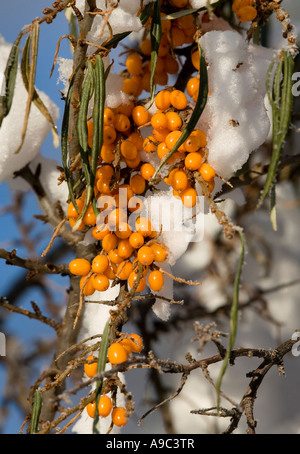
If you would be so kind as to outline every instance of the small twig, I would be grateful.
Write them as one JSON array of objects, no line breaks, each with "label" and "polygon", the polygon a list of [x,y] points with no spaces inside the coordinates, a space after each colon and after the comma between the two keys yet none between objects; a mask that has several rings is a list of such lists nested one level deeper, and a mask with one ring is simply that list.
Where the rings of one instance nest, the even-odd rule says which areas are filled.
[{"label": "small twig", "polygon": [[43,252],[41,256],[41,257],[45,257],[49,251],[52,246],[53,243],[55,238],[57,237],[61,229],[68,219],[68,217],[65,217],[54,229],[54,233],[47,247]]}]

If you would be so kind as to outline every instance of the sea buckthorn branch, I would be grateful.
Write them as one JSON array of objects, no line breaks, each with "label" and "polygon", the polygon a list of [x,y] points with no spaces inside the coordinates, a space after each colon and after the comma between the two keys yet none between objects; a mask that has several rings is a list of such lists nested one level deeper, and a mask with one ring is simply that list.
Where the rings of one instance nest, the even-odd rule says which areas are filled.
[{"label": "sea buckthorn branch", "polygon": [[[166,399],[163,403],[166,403],[175,397],[182,390],[188,376],[192,371],[200,368],[203,372],[207,380],[207,375],[206,371],[208,366],[223,361],[224,355],[220,353],[211,357],[199,360],[190,360],[188,364],[174,363],[168,360],[158,360],[152,353],[147,356],[141,356],[132,358],[121,364],[113,366],[112,369],[95,375],[84,383],[80,383],[73,388],[65,392],[64,396],[75,394],[81,389],[91,384],[100,379],[111,378],[118,372],[124,372],[133,368],[158,368],[164,373],[180,373],[182,376],[181,383],[176,392]],[[228,415],[236,414],[236,417],[224,433],[232,433],[237,427],[243,413],[249,412],[249,404],[253,411],[254,403],[258,389],[268,371],[274,366],[282,366],[282,362],[285,355],[290,351],[297,340],[290,340],[285,342],[277,348],[272,350],[245,348],[238,348],[231,351],[230,362],[232,365],[236,359],[242,357],[255,357],[264,359],[263,363],[254,371],[251,374],[253,377],[239,405],[228,410]],[[79,404],[71,408],[67,409],[57,418],[50,423],[45,423],[38,433],[47,433],[58,424],[76,412],[83,409],[86,405],[95,399],[95,390],[87,398],[83,398]],[[193,413],[211,415],[211,413],[203,410],[192,410]],[[224,409],[220,407],[221,416],[224,416]],[[162,405],[162,403],[149,411],[150,412]],[[213,407],[211,410],[217,409],[217,407]],[[248,427],[253,427],[250,423]],[[148,413],[141,418],[142,420]]]},{"label": "sea buckthorn branch", "polygon": [[26,309],[23,309],[15,305],[11,304],[4,298],[0,296],[0,306],[6,309],[10,312],[12,312],[20,314],[25,316],[31,319],[37,320],[53,328],[56,332],[58,335],[61,328],[61,324],[58,322],[50,318],[43,315],[40,312],[34,302],[30,302],[35,310],[32,312]]},{"label": "sea buckthorn branch", "polygon": [[6,263],[12,265],[20,267],[28,270],[32,273],[28,276],[29,280],[33,275],[42,274],[60,274],[64,276],[70,275],[69,268],[68,270],[68,265],[62,264],[56,264],[48,263],[44,264],[34,260],[30,259],[24,259],[16,255],[16,249],[9,252],[4,249],[0,248],[0,258],[6,260]]}]

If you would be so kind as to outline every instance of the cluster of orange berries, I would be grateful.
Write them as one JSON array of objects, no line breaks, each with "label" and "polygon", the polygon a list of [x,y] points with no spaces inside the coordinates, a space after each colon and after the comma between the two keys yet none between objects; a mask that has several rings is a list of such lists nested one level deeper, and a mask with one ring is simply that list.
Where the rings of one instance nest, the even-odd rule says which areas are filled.
[{"label": "cluster of orange berries", "polygon": [[236,14],[237,18],[240,22],[249,22],[254,20],[257,16],[257,9],[253,6],[254,0],[234,0],[232,6],[232,11]]},{"label": "cluster of orange berries", "polygon": [[[128,357],[132,352],[139,353],[143,348],[143,342],[140,336],[134,333],[130,334],[130,335],[123,337],[117,342],[113,342],[108,349],[108,360],[112,365],[119,364],[126,361]],[[119,427],[126,425],[128,421],[128,417],[126,408],[117,406],[113,407],[112,399],[106,394],[102,394],[99,399],[98,406],[98,413],[99,417],[107,417],[111,415],[112,423]],[[94,377],[97,373],[97,362],[94,355],[89,355],[86,360],[84,367],[85,374],[90,378]],[[96,406],[96,402],[91,402],[86,407],[87,413],[91,418],[95,418]]]},{"label": "cluster of orange berries", "polygon": [[[205,182],[207,182],[210,193],[214,188],[215,170],[205,161],[206,155],[205,147],[207,143],[206,135],[201,129],[195,129],[172,156],[167,161],[167,165],[178,164],[163,181],[172,186],[174,195],[182,200],[183,206],[190,207],[195,206],[197,198],[197,192],[192,186],[192,176],[191,172],[198,171]],[[163,89],[155,96],[155,103],[158,110],[151,118],[151,124],[153,128],[152,134],[145,139],[143,149],[148,153],[156,153],[160,160],[164,160],[168,155],[182,134],[183,118],[182,112],[186,109],[188,102],[187,97],[183,91],[174,89]],[[189,80],[187,90],[189,96],[198,96],[199,86],[199,79],[194,77]],[[143,177],[148,180],[155,174],[155,168],[149,163],[143,165],[140,170]]]},{"label": "cluster of orange berries", "polygon": [[[158,51],[158,56],[155,70],[154,83],[163,86],[168,85],[169,75],[177,74],[179,69],[179,64],[174,54],[173,49],[184,45],[193,43],[193,38],[196,30],[193,16],[191,15],[180,17],[174,20],[165,19],[166,13],[161,13],[162,36]],[[126,70],[123,85],[124,92],[137,98],[143,91],[150,92],[151,66],[150,55],[151,57],[151,46],[150,29],[151,17],[145,24],[146,30],[144,38],[141,42],[139,52],[135,51],[129,54],[126,60]],[[183,8],[187,5],[188,1],[172,1],[171,4],[178,8]]]}]

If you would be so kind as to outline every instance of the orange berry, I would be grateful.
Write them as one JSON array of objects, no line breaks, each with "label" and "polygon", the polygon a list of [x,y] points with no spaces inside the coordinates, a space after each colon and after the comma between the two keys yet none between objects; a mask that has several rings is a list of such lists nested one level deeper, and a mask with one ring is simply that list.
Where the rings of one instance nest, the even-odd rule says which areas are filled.
[{"label": "orange berry", "polygon": [[164,59],[165,59],[165,63],[164,61],[165,67],[165,71],[169,74],[173,75],[178,73],[179,69],[179,64],[176,58],[174,58],[171,54],[167,54]]},{"label": "orange berry", "polygon": [[186,140],[184,143],[184,147],[187,152],[192,153],[190,152],[195,152],[199,150],[201,143],[201,139],[195,135],[190,135]]},{"label": "orange berry", "polygon": [[168,54],[170,49],[170,45],[167,37],[166,34],[163,34],[161,40],[158,51],[158,56],[160,57],[164,57]]},{"label": "orange berry", "polygon": [[114,144],[103,144],[101,148],[101,150],[100,154],[103,161],[107,163],[111,163],[114,161],[115,157],[115,148]]},{"label": "orange berry", "polygon": [[197,93],[199,90],[200,85],[200,81],[198,78],[194,77],[193,77],[188,81],[187,86],[187,92],[190,97],[193,97],[195,93]]},{"label": "orange berry", "polygon": [[252,6],[253,2],[253,0],[234,0],[232,4],[232,10],[233,12],[237,12],[240,9],[245,6]]},{"label": "orange berry", "polygon": [[84,224],[90,226],[94,226],[96,223],[96,216],[94,212],[94,209],[92,205],[89,205],[85,214],[83,218],[83,220]]},{"label": "orange berry", "polygon": [[148,163],[143,163],[140,169],[141,176],[146,180],[150,180],[153,175],[154,175],[155,171],[155,169],[152,164]]},{"label": "orange berry", "polygon": [[107,222],[111,230],[114,230],[119,228],[121,222],[126,222],[127,220],[127,215],[125,211],[119,208],[116,208],[110,212],[107,217]]},{"label": "orange berry", "polygon": [[95,290],[100,291],[100,292],[108,290],[108,289],[110,285],[108,277],[104,274],[94,274],[92,277],[92,284]]},{"label": "orange berry", "polygon": [[95,290],[92,281],[91,276],[85,275],[86,276],[82,276],[79,283],[80,289],[83,295],[88,296],[92,295],[93,294]]},{"label": "orange berry", "polygon": [[186,189],[189,183],[188,178],[185,171],[183,170],[177,170],[172,177],[171,184],[174,190],[175,189],[177,191],[181,191]]},{"label": "orange berry", "polygon": [[134,143],[128,140],[126,140],[122,142],[120,147],[121,155],[126,159],[132,160],[137,158],[138,152],[137,148]]},{"label": "orange berry", "polygon": [[112,144],[116,139],[116,135],[117,137],[116,131],[114,127],[110,125],[104,125],[103,130],[103,144],[107,145]]},{"label": "orange berry", "polygon": [[129,242],[131,246],[135,249],[139,249],[144,243],[144,237],[138,232],[134,232],[130,235],[129,240]]},{"label": "orange berry", "polygon": [[142,83],[142,77],[140,76],[133,76],[129,78],[125,78],[123,81],[122,91],[127,94],[133,96],[137,97],[141,93]]},{"label": "orange berry", "polygon": [[185,158],[185,167],[190,170],[198,170],[202,162],[202,155],[198,152],[190,152],[192,153],[188,153]]},{"label": "orange berry", "polygon": [[138,151],[142,150],[143,144],[144,139],[143,138],[138,132],[132,132],[128,137],[128,141],[133,142],[136,147]]},{"label": "orange berry", "polygon": [[177,112],[174,112],[170,111],[165,114],[167,122],[167,128],[171,131],[177,130],[181,128],[182,124],[182,120],[180,116]]},{"label": "orange berry", "polygon": [[170,100],[173,107],[178,110],[182,110],[186,108],[188,103],[188,101],[186,95],[180,90],[175,90],[171,92],[170,96]]},{"label": "orange berry", "polygon": [[171,0],[172,5],[178,8],[183,8],[188,4],[188,0]]},{"label": "orange berry", "polygon": [[152,116],[151,120],[151,124],[154,129],[162,130],[163,129],[167,128],[167,119],[165,114],[161,112],[157,112]]},{"label": "orange berry", "polygon": [[207,163],[204,163],[200,166],[199,171],[199,172],[203,179],[208,182],[214,178],[215,178],[215,171],[212,166]]},{"label": "orange berry", "polygon": [[92,271],[99,274],[104,272],[107,268],[109,264],[109,261],[106,255],[100,254],[96,256],[95,256],[92,262]]},{"label": "orange berry", "polygon": [[[171,132],[170,132],[166,138],[165,142],[167,147],[171,150],[173,150],[172,149],[181,136],[182,132],[178,130],[176,130]],[[183,144],[177,149],[180,151],[185,151],[184,144]]]},{"label": "orange berry", "polygon": [[79,258],[72,260],[69,264],[69,268],[70,272],[74,275],[81,276],[87,275],[90,271],[91,269],[91,265],[89,261],[85,259]]},{"label": "orange berry", "polygon": [[252,6],[243,6],[243,7],[239,9],[236,13],[236,15],[239,21],[242,22],[249,22],[253,21],[256,18],[257,14],[257,9]]},{"label": "orange berry", "polygon": [[128,417],[126,409],[122,407],[115,407],[112,411],[112,416],[111,414],[113,424],[114,424],[119,427],[121,427],[127,424],[128,420]]},{"label": "orange berry", "polygon": [[106,395],[101,395],[99,400],[98,407],[98,415],[101,417],[106,417],[111,413],[112,407],[112,402],[110,398]]},{"label": "orange berry", "polygon": [[152,134],[156,142],[164,142],[167,136],[170,132],[171,131],[167,128],[163,128],[165,129],[153,129]]},{"label": "orange berry", "polygon": [[154,254],[154,261],[159,262],[163,262],[167,259],[168,255],[168,252],[166,248],[160,244],[158,243],[152,243],[150,247],[152,250]]},{"label": "orange berry", "polygon": [[141,194],[145,191],[146,185],[146,181],[144,177],[141,175],[137,174],[133,176],[132,176],[130,180],[130,186],[132,190],[135,194]]},{"label": "orange berry", "polygon": [[108,252],[113,249],[117,246],[118,240],[117,236],[113,233],[109,233],[103,238],[102,243],[102,247],[104,251]]},{"label": "orange berry", "polygon": [[130,75],[131,74],[133,76],[138,76],[142,71],[142,59],[139,54],[134,53],[136,54],[131,54],[127,57],[126,62],[126,67]]},{"label": "orange berry", "polygon": [[207,144],[207,140],[206,135],[203,131],[199,129],[195,129],[191,134],[190,136],[196,136],[200,141],[200,148],[204,148]]},{"label": "orange berry", "polygon": [[151,76],[150,72],[147,72],[143,74],[142,79],[142,87],[144,91],[150,92],[150,84]]},{"label": "orange berry", "polygon": [[142,246],[138,251],[138,258],[139,262],[143,265],[151,265],[153,262],[155,257],[152,249],[148,246]]},{"label": "orange berry", "polygon": [[71,201],[69,204],[67,210],[67,215],[71,218],[75,218],[77,219],[82,210],[84,204],[83,200],[79,199],[76,199],[75,201],[77,205],[79,211],[78,213],[73,203]]},{"label": "orange berry", "polygon": [[140,217],[136,219],[135,225],[136,231],[140,233],[143,237],[147,237],[147,236],[151,235],[152,231],[152,227],[151,223],[149,219],[145,217]]},{"label": "orange berry", "polygon": [[125,239],[129,238],[132,233],[132,232],[131,228],[127,222],[120,222],[120,223],[117,230],[115,231],[115,235],[120,239]]},{"label": "orange berry", "polygon": [[156,141],[155,137],[151,136],[147,136],[149,137],[146,137],[143,144],[143,148],[145,152],[150,153],[156,151],[157,146],[156,145]]},{"label": "orange berry", "polygon": [[118,246],[118,255],[124,259],[125,259],[129,258],[133,251],[133,249],[131,245],[130,244],[129,239],[123,239],[125,240],[120,240]]},{"label": "orange berry", "polygon": [[112,249],[114,250],[109,251],[108,256],[111,264],[119,265],[122,261],[123,263],[123,258],[119,256],[117,249]]},{"label": "orange berry", "polygon": [[155,84],[163,86],[166,86],[168,83],[168,74],[167,72],[163,72],[159,74],[155,73],[154,80]]},{"label": "orange berry", "polygon": [[116,109],[116,113],[118,114],[122,114],[128,117],[130,117],[132,113],[133,109],[135,105],[134,105],[133,101],[129,100],[126,104],[120,104]]},{"label": "orange berry", "polygon": [[[85,363],[84,366],[84,370],[86,375],[91,378],[97,374],[97,361],[90,363]],[[96,359],[93,355],[89,355],[86,359],[87,361],[96,360]]]},{"label": "orange berry", "polygon": [[141,52],[146,56],[150,56],[151,54],[151,40],[147,38],[143,40],[140,45]]},{"label": "orange berry", "polygon": [[103,117],[104,125],[109,125],[113,124],[114,120],[114,113],[112,109],[108,108],[104,108],[104,113]]},{"label": "orange berry", "polygon": [[[134,271],[132,272],[131,272],[128,278],[128,283],[131,289],[132,288],[133,288],[138,277],[137,273]],[[145,289],[146,285],[146,281],[145,277],[142,277],[140,280],[138,285],[136,289],[136,292],[141,292]]]},{"label": "orange berry", "polygon": [[95,417],[96,403],[94,402],[90,402],[92,403],[88,403],[86,407],[87,412],[90,417],[93,418]]},{"label": "orange berry", "polygon": [[125,160],[127,167],[128,167],[132,169],[134,169],[138,167],[141,161],[141,159],[139,155],[140,154],[138,154],[135,159],[129,160],[131,159],[127,159]]},{"label": "orange berry", "polygon": [[133,333],[128,336],[130,337],[123,338],[120,342],[127,352],[129,354],[132,352],[138,353],[142,351],[143,347],[143,341],[141,337],[137,334]]},{"label": "orange berry", "polygon": [[[159,57],[157,59],[155,70],[155,75],[161,74],[165,72],[165,58]],[[149,61],[148,66],[148,71],[151,72],[151,61]]]},{"label": "orange berry", "polygon": [[137,126],[142,126],[148,122],[149,120],[149,113],[145,107],[140,105],[135,107],[134,108],[132,112],[132,118],[134,122]]},{"label": "orange berry", "polygon": [[184,206],[188,208],[191,208],[195,206],[197,202],[197,193],[195,189],[190,187],[187,188],[181,192],[181,199]]},{"label": "orange berry", "polygon": [[102,240],[110,231],[108,225],[102,223],[102,224],[98,226],[98,225],[95,226],[92,231],[92,236],[97,240]]},{"label": "orange berry", "polygon": [[198,72],[200,69],[200,60],[199,51],[197,50],[195,51],[193,51],[191,55],[191,60],[194,67]]},{"label": "orange berry", "polygon": [[[77,219],[75,218],[69,218],[69,223],[71,228],[73,229],[77,221]],[[84,229],[87,226],[83,223],[85,222],[81,222],[79,226],[77,227],[76,231],[80,231]]]},{"label": "orange berry", "polygon": [[162,33],[166,33],[170,31],[171,27],[171,21],[169,20],[164,19],[164,18],[166,15],[165,13],[161,13],[161,19]]},{"label": "orange berry", "polygon": [[127,353],[120,343],[115,342],[113,343],[112,343],[108,349],[108,354],[107,352],[108,357],[108,361],[112,364],[119,364],[126,361],[127,359]]},{"label": "orange berry", "polygon": [[171,104],[170,97],[170,92],[167,90],[162,90],[156,95],[155,100],[155,104],[158,109],[162,111],[163,111],[169,108]]},{"label": "orange berry", "polygon": [[127,261],[123,261],[118,265],[117,269],[116,274],[121,280],[127,280],[133,269],[133,265],[131,262]]},{"label": "orange berry", "polygon": [[109,266],[104,273],[105,276],[110,280],[114,280],[116,277],[115,270],[116,272],[116,265],[114,264],[113,264],[109,265]]},{"label": "orange berry", "polygon": [[131,125],[129,119],[126,115],[122,114],[117,114],[115,115],[114,124],[114,128],[118,131],[123,133],[129,131]]},{"label": "orange berry", "polygon": [[171,33],[171,42],[173,46],[174,47],[178,47],[182,46],[185,42],[186,37],[185,36],[184,31],[175,25],[176,26],[172,26]]},{"label": "orange berry", "polygon": [[164,284],[164,277],[160,270],[155,270],[151,272],[148,277],[148,283],[151,290],[157,292],[155,291],[159,291],[163,288]]}]

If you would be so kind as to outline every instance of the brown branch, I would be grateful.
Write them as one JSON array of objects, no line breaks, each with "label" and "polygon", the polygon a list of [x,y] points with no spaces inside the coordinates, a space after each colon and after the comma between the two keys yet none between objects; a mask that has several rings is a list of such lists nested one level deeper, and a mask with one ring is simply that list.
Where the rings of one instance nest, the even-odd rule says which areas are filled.
[{"label": "brown branch", "polygon": [[40,313],[36,311],[37,312],[30,312],[30,311],[11,304],[4,299],[4,298],[0,296],[0,306],[6,309],[10,312],[18,313],[27,317],[30,319],[34,319],[39,321],[51,327],[58,333],[60,332],[61,326],[59,323],[52,319],[48,317],[44,316]]},{"label": "brown branch", "polygon": [[53,274],[70,275],[69,267],[65,264],[54,264],[50,263],[42,264],[37,261],[29,259],[23,259],[17,256],[15,249],[9,252],[4,249],[0,248],[0,258],[5,259],[7,264],[17,266],[29,270],[31,273],[26,277],[29,279],[34,276],[38,274]]}]

